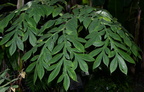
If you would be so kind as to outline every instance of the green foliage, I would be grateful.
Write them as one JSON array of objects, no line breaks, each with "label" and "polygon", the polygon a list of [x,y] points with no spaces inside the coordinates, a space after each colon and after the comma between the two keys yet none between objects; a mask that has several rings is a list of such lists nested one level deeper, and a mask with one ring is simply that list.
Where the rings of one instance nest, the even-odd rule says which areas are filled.
[{"label": "green foliage", "polygon": [[9,85],[12,83],[17,80],[19,80],[17,78],[12,80],[8,79],[10,78],[6,76],[6,75],[8,71],[8,69],[6,69],[6,70],[0,73],[0,92],[7,92],[7,91],[12,89],[10,88],[18,88],[18,85]]},{"label": "green foliage", "polygon": [[[0,32],[4,34],[3,38],[0,43],[2,45],[9,48],[9,52],[11,56],[19,51],[26,52],[22,57],[22,60],[26,62],[31,61],[31,64],[26,68],[26,72],[29,73],[34,72],[33,81],[35,84],[38,79],[41,81],[48,72],[48,77],[47,82],[50,83],[56,79],[58,83],[63,82],[64,90],[68,90],[70,83],[70,79],[77,81],[76,73],[78,68],[79,69],[84,72],[88,72],[90,67],[91,68],[95,69],[104,64],[105,66],[109,68],[112,74],[118,67],[123,74],[127,74],[128,70],[127,63],[135,64],[134,60],[138,60],[140,57],[139,52],[139,48],[135,44],[131,35],[122,27],[120,23],[117,22],[115,18],[114,18],[105,10],[96,9],[88,6],[80,6],[73,8],[71,13],[64,13],[63,4],[64,6],[64,1],[60,0],[46,0],[42,1],[33,1],[29,2],[22,8],[18,10],[13,11],[6,17],[0,21]],[[92,63],[93,65],[92,67],[88,64]]]}]

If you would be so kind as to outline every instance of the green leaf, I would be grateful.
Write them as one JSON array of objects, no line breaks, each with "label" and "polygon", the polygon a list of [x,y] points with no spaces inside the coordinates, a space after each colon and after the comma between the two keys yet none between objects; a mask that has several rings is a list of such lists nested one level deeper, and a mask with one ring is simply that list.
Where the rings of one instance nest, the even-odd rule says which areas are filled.
[{"label": "green leaf", "polygon": [[68,75],[66,74],[64,78],[64,80],[63,85],[65,90],[67,91],[70,85],[70,79]]},{"label": "green leaf", "polygon": [[84,43],[86,43],[86,40],[85,39],[78,37],[80,38],[75,39],[78,41]]},{"label": "green leaf", "polygon": [[119,54],[127,61],[130,63],[136,64],[135,63],[135,62],[131,57],[130,55],[129,55],[125,52],[119,49],[117,49]]},{"label": "green leaf", "polygon": [[60,83],[64,78],[64,74],[60,75],[60,76],[57,81],[57,83]]},{"label": "green leaf", "polygon": [[85,47],[86,48],[90,47],[95,41],[96,40],[94,36],[93,38],[90,39],[86,42]]},{"label": "green leaf", "polygon": [[43,68],[47,70],[48,72],[48,67],[49,67],[48,63],[45,61],[40,62],[42,63]]},{"label": "green leaf", "polygon": [[71,67],[72,69],[73,65],[72,61],[68,60],[64,60],[64,66],[68,68]]},{"label": "green leaf", "polygon": [[80,14],[78,18],[80,22],[81,24],[83,20],[84,21],[85,16],[82,15],[80,11]]},{"label": "green leaf", "polygon": [[89,17],[85,17],[83,23],[84,26],[87,30],[87,28],[89,25],[91,21],[91,18]]},{"label": "green leaf", "polygon": [[117,32],[118,29],[116,25],[114,25],[110,26],[110,27],[113,32]]},{"label": "green leaf", "polygon": [[57,53],[63,49],[64,45],[64,43],[62,43],[58,44],[53,50],[52,53],[53,55]]},{"label": "green leaf", "polygon": [[102,60],[103,54],[101,52],[97,57],[93,65],[93,69],[94,69],[100,66]]},{"label": "green leaf", "polygon": [[14,41],[11,40],[9,41],[5,44],[5,47],[9,47],[12,43]]},{"label": "green leaf", "polygon": [[36,62],[31,63],[28,67],[27,67],[25,71],[27,72],[31,72],[34,68],[36,64]]},{"label": "green leaf", "polygon": [[16,27],[17,29],[17,25],[13,25],[9,27],[5,32],[10,32],[8,33],[12,32],[16,32],[11,30],[17,30]]},{"label": "green leaf", "polygon": [[59,7],[55,9],[54,10],[52,14],[53,17],[55,17],[59,15],[61,13],[62,9],[62,8]]},{"label": "green leaf", "polygon": [[99,31],[103,29],[105,27],[102,25],[100,25],[100,20],[99,22],[97,18],[95,18],[90,24],[88,28],[89,32],[90,33],[94,31]]},{"label": "green leaf", "polygon": [[76,69],[78,66],[78,61],[75,59],[73,63],[74,67],[72,68]]},{"label": "green leaf", "polygon": [[53,12],[54,8],[53,6],[46,6],[46,11],[47,9],[46,15],[48,16],[49,15]]},{"label": "green leaf", "polygon": [[[66,59],[70,59],[70,56],[68,52],[66,51],[64,54],[64,55]],[[66,48],[64,48],[64,50],[65,52]]]},{"label": "green leaf", "polygon": [[69,36],[70,35],[74,32],[70,30],[66,30],[66,32]]},{"label": "green leaf", "polygon": [[17,33],[19,36],[20,37],[24,36],[24,32],[22,30],[18,30],[20,31],[17,31]]},{"label": "green leaf", "polygon": [[5,35],[2,39],[0,43],[0,45],[2,45],[9,41],[12,36],[15,32],[16,31],[13,31]]},{"label": "green leaf", "polygon": [[39,57],[39,55],[36,55],[31,58],[30,57],[30,61],[36,61]]},{"label": "green leaf", "polygon": [[76,57],[79,64],[81,70],[85,72],[88,72],[88,66],[86,62],[77,56],[78,57]]},{"label": "green leaf", "polygon": [[49,61],[49,64],[51,64],[56,62],[64,55],[61,53],[57,54]]},{"label": "green leaf", "polygon": [[27,61],[25,60],[29,59],[32,53],[32,50],[28,50],[30,51],[26,52],[22,58],[22,60]]},{"label": "green leaf", "polygon": [[[56,34],[55,35],[54,34],[52,38],[54,42],[56,42],[59,36],[60,35]],[[60,29],[61,31],[61,28]],[[58,28],[58,30],[59,30],[59,29]]]},{"label": "green leaf", "polygon": [[[42,80],[43,77],[45,73],[44,68],[41,63],[40,63],[36,65],[37,73],[40,80]],[[42,61],[41,60],[41,62],[42,62]]]},{"label": "green leaf", "polygon": [[55,21],[56,20],[50,20],[48,21],[44,24],[40,30],[40,32],[41,34],[44,30],[49,28],[54,25]]},{"label": "green leaf", "polygon": [[2,20],[0,22],[0,32],[3,32],[5,27],[9,24],[10,20],[14,17],[15,13],[13,12],[7,16]]},{"label": "green leaf", "polygon": [[82,8],[80,10],[80,16],[84,16],[82,15],[86,14],[86,9]]},{"label": "green leaf", "polygon": [[16,44],[17,43],[13,42],[10,47],[9,50],[9,52],[11,56],[15,53],[16,49]]},{"label": "green leaf", "polygon": [[79,26],[77,30],[78,34],[79,33],[83,30],[84,27],[83,26]]},{"label": "green leaf", "polygon": [[114,33],[113,33],[109,31],[110,33],[109,34],[113,39],[121,42],[122,40],[120,36],[118,34]]},{"label": "green leaf", "polygon": [[54,64],[46,68],[48,70],[46,71],[51,71],[55,69],[57,66],[57,64]]},{"label": "green leaf", "polygon": [[0,92],[6,92],[9,88],[10,87],[0,87]]},{"label": "green leaf", "polygon": [[76,31],[78,26],[77,25],[77,18],[73,17],[75,18],[70,19],[66,24],[65,27],[66,25],[66,30],[72,31],[74,35],[77,35],[77,31]]},{"label": "green leaf", "polygon": [[34,8],[34,9],[37,13],[36,14],[40,16],[43,16],[43,18],[46,14],[44,10],[46,9],[42,7],[44,5],[39,5],[37,4]]},{"label": "green leaf", "polygon": [[88,29],[90,34],[92,32],[93,32],[95,28],[99,26],[99,22],[97,18],[95,18],[90,24]]},{"label": "green leaf", "polygon": [[37,69],[35,67],[33,79],[33,83],[35,84],[38,76],[37,75]]},{"label": "green leaf", "polygon": [[116,53],[114,52],[116,51],[110,51],[110,53],[108,55],[109,58],[113,57]]},{"label": "green leaf", "polygon": [[105,17],[103,15],[102,19],[104,19],[106,21],[111,22],[111,18]]},{"label": "green leaf", "polygon": [[54,47],[54,42],[51,38],[49,39],[48,40],[46,44],[49,50],[52,51]]},{"label": "green leaf", "polygon": [[43,60],[47,63],[52,59],[52,55],[48,49],[46,48],[42,51],[44,51],[43,56]]},{"label": "green leaf", "polygon": [[[66,20],[60,17],[60,18],[57,19],[55,25],[58,25],[64,23],[65,20],[66,22]],[[63,16],[64,16],[64,15],[63,14]]]},{"label": "green leaf", "polygon": [[4,71],[0,73],[0,77],[3,78],[4,78],[9,70],[10,69],[5,69]]},{"label": "green leaf", "polygon": [[63,42],[64,40],[64,35],[61,35],[58,40],[58,44]]},{"label": "green leaf", "polygon": [[[50,3],[48,4],[52,5],[57,4],[57,2],[65,3],[63,2],[66,0],[52,0],[48,2]],[[59,5],[59,7],[60,7],[60,6]]]},{"label": "green leaf", "polygon": [[117,32],[120,36],[120,37],[124,39],[125,38],[125,34],[124,31],[120,30],[117,30]]},{"label": "green leaf", "polygon": [[79,9],[78,8],[74,8],[72,11],[74,14],[75,15],[77,16],[79,13]]},{"label": "green leaf", "polygon": [[18,36],[16,42],[18,48],[23,51],[24,49],[24,45],[22,41]]},{"label": "green leaf", "polygon": [[74,55],[74,52],[80,52],[75,48],[71,48],[71,46],[72,46],[70,42],[67,41],[66,46],[66,48],[67,52],[70,52],[66,54],[68,54],[69,58],[71,58],[72,59]]},{"label": "green leaf", "polygon": [[109,55],[111,51],[110,50],[107,46],[104,50],[105,50],[105,53]]},{"label": "green leaf", "polygon": [[[42,5],[44,4],[40,5],[40,7],[43,13],[42,15],[44,18],[46,14],[48,17],[47,13],[47,10],[48,6],[46,5]],[[46,3],[46,2],[45,1],[45,3]]]},{"label": "green leaf", "polygon": [[50,74],[48,79],[48,83],[49,83],[55,79],[59,73],[61,68],[61,65],[57,64],[57,66]]},{"label": "green leaf", "polygon": [[[39,14],[36,14],[33,16],[36,23],[38,23],[40,21],[41,17]],[[36,12],[36,11],[35,10],[35,12]]]},{"label": "green leaf", "polygon": [[29,32],[29,41],[32,46],[35,46],[37,41],[36,37],[35,36],[32,32]]},{"label": "green leaf", "polygon": [[100,47],[104,45],[104,42],[100,41],[96,41],[92,44],[96,47]]},{"label": "green leaf", "polygon": [[115,71],[118,65],[118,62],[116,57],[111,61],[110,66],[110,71],[111,73]]},{"label": "green leaf", "polygon": [[83,59],[83,60],[88,61],[94,61],[95,60],[91,55],[87,54],[79,54],[77,55]]},{"label": "green leaf", "polygon": [[0,85],[2,85],[2,83],[6,80],[4,79],[0,79]]},{"label": "green leaf", "polygon": [[34,19],[33,18],[30,18],[26,19],[27,24],[31,27],[36,27],[36,23]]},{"label": "green leaf", "polygon": [[89,13],[94,11],[92,10],[96,9],[90,6],[87,6],[85,9],[86,13]]},{"label": "green leaf", "polygon": [[90,33],[85,37],[86,39],[91,38],[92,39],[93,38],[97,38],[95,37],[99,36],[99,32],[92,32]]},{"label": "green leaf", "polygon": [[72,42],[76,49],[77,48],[80,52],[84,52],[85,50],[84,51],[84,46],[79,42],[73,39],[71,39]]},{"label": "green leaf", "polygon": [[73,68],[67,68],[68,74],[72,80],[77,81],[77,77],[76,73]]},{"label": "green leaf", "polygon": [[[18,16],[17,18],[14,22],[13,20],[13,25],[16,27],[18,27],[18,25],[21,26],[21,24],[24,20],[24,19],[28,19],[27,15],[25,14],[27,13],[23,13],[19,14],[19,18]],[[27,25],[29,24],[25,21],[26,25]],[[6,31],[11,31],[9,29]],[[13,27],[13,26],[12,25],[12,27]]]},{"label": "green leaf", "polygon": [[105,54],[103,54],[103,60],[104,64],[108,67],[109,63],[109,59],[107,55]]},{"label": "green leaf", "polygon": [[128,69],[126,64],[122,57],[118,55],[115,56],[118,58],[119,67],[121,71],[122,72],[127,75]]},{"label": "green leaf", "polygon": [[116,47],[117,45],[117,47],[122,49],[126,51],[129,49],[124,45],[126,44],[120,43],[115,41],[114,43]]},{"label": "green leaf", "polygon": [[132,43],[130,39],[126,36],[123,38],[125,44],[130,47],[132,46]]},{"label": "green leaf", "polygon": [[93,57],[97,55],[101,52],[102,52],[103,49],[102,48],[98,48],[96,49],[91,52],[90,53],[89,55]]}]

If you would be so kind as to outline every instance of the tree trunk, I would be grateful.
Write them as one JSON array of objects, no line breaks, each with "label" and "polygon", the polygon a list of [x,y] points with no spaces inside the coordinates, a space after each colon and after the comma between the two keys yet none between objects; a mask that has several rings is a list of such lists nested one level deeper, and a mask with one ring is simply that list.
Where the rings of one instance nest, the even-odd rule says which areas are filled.
[{"label": "tree trunk", "polygon": [[24,0],[18,0],[17,3],[17,9],[21,8],[24,4]]}]

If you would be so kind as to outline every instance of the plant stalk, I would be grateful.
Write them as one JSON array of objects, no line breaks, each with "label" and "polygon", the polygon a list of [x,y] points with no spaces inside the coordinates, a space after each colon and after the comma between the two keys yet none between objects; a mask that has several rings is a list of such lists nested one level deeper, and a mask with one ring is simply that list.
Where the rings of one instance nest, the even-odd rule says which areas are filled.
[{"label": "plant stalk", "polygon": [[24,0],[18,0],[17,3],[17,9],[20,9],[24,4]]}]

